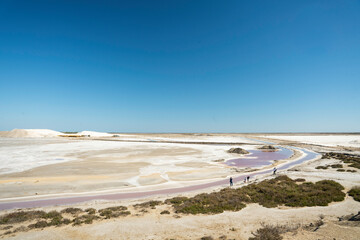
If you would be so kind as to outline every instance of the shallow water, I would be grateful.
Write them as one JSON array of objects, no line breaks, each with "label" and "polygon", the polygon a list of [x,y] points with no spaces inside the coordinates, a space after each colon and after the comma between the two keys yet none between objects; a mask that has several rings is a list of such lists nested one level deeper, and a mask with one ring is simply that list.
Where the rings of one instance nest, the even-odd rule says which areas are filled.
[{"label": "shallow water", "polygon": [[268,152],[270,151],[253,150],[249,150],[250,154],[248,154],[242,157],[226,161],[225,164],[229,166],[244,167],[256,167],[269,165],[273,163],[273,161],[277,160],[281,160],[289,158],[292,156],[293,152],[289,149],[281,147],[278,147],[279,151]]}]

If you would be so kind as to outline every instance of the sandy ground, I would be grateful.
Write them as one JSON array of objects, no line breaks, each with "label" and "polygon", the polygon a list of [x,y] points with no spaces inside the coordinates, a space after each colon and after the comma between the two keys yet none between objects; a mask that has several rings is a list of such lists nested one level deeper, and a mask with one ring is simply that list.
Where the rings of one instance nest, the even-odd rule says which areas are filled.
[{"label": "sandy ground", "polygon": [[[239,155],[227,153],[227,150],[235,146],[226,143],[237,141],[238,145],[249,150],[262,146],[256,142],[234,135],[214,136],[213,140],[211,136],[180,134],[173,135],[165,134],[160,136],[156,134],[138,135],[129,135],[146,142],[131,142],[117,141],[118,137],[109,139],[99,139],[87,138],[83,139],[65,138],[0,138],[0,186],[2,190],[0,194],[0,201],[5,201],[9,198],[31,196],[37,196],[65,193],[67,194],[94,191],[117,191],[122,189],[127,191],[136,189],[136,191],[185,186],[206,180],[223,179],[234,173],[235,168],[225,165],[223,161],[240,157]],[[168,141],[212,142],[217,141],[225,141],[226,144],[193,144],[154,142],[153,139],[160,139]],[[245,171],[245,168],[236,168],[238,172]],[[129,136],[125,134],[121,136]]]},{"label": "sandy ground", "polygon": [[[360,239],[360,223],[339,222],[338,217],[357,213],[360,209],[360,202],[356,202],[350,196],[340,203],[333,203],[326,207],[316,207],[294,208],[283,207],[273,208],[265,208],[256,204],[250,204],[239,212],[226,212],[214,215],[191,215],[175,214],[169,205],[158,206],[154,209],[149,209],[148,214],[135,209],[130,205],[149,200],[163,200],[175,195],[167,195],[138,200],[108,201],[93,201],[72,206],[84,208],[91,207],[98,209],[116,205],[123,205],[128,206],[132,214],[130,216],[96,222],[90,225],[54,227],[1,236],[1,238],[18,239],[199,239],[205,236],[212,236],[215,240],[224,235],[229,239],[248,239],[256,229],[260,228],[262,223],[277,225],[300,226],[296,231],[284,234],[284,239]],[[44,181],[52,181],[56,182],[67,181],[75,188],[77,181],[92,181],[116,182],[112,175],[102,170],[94,170],[98,165],[87,165],[88,171],[84,170],[84,175],[76,176],[59,174],[57,168],[53,168],[51,173],[45,174],[43,169],[34,169],[20,173],[13,173],[0,178],[2,186],[16,179],[22,179],[29,181],[29,186],[33,186]],[[343,185],[346,191],[355,186],[360,186],[360,170],[354,173],[348,172],[339,172],[331,168],[324,170],[315,169],[316,166],[339,163],[339,160],[331,159],[318,159],[300,165],[279,173],[287,175],[292,178],[304,178],[308,181],[318,181],[324,179],[332,179]],[[186,174],[181,177],[192,179],[198,173],[199,177],[210,162],[201,160],[201,155],[194,161],[185,161],[177,163],[177,167],[194,168],[192,173]],[[306,147],[311,150],[323,152],[336,150],[346,152],[342,146],[329,146],[316,142],[303,143],[280,139],[279,143],[291,143],[292,145]],[[149,183],[161,184],[161,173],[153,173],[139,177],[138,182],[145,185]],[[325,224],[316,231],[305,229],[303,227],[318,220],[323,215]],[[122,174],[138,171],[139,164],[149,164],[149,162],[137,162],[133,165],[127,164],[128,169]],[[70,173],[75,166],[73,161],[62,163],[64,171]],[[191,196],[204,191],[208,192],[221,189],[217,187],[210,189],[187,193],[182,195]],[[47,211],[54,209],[59,211],[64,206],[40,208]],[[258,181],[273,177],[269,175],[265,175],[256,179]],[[161,215],[160,212],[166,209],[170,211],[170,215]],[[176,179],[178,172],[169,172],[172,178]],[[254,138],[265,139],[264,136],[253,135]],[[47,183],[42,187],[51,191]],[[179,150],[178,155],[190,150]],[[97,156],[87,156],[90,158],[95,157],[92,161],[96,162]],[[109,161],[109,169],[115,162]],[[56,165],[44,166],[46,171],[51,170],[47,167]],[[235,183],[236,186],[241,186],[245,183]],[[197,151],[189,155],[195,157]],[[165,153],[161,150],[157,156]],[[299,157],[299,151],[293,158]],[[14,210],[8,210],[1,213],[7,213]],[[183,145],[179,148],[189,148]],[[211,158],[212,161],[221,158]],[[143,156],[149,154],[142,152]],[[352,149],[352,153],[358,153]],[[0,230],[0,234],[6,231]],[[13,194],[20,190],[16,189]],[[106,165],[106,161],[101,163]],[[71,176],[76,178],[71,180]],[[122,181],[118,181],[119,186]],[[354,169],[346,167],[345,169]]]}]

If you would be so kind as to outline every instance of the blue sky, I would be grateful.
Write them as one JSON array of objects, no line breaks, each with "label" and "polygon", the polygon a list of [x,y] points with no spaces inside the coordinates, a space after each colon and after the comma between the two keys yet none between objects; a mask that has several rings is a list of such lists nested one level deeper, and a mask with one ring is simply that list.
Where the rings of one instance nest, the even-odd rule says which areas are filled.
[{"label": "blue sky", "polygon": [[360,1],[145,1],[27,1],[5,0],[0,2],[0,130],[10,130],[14,128],[47,128],[62,131],[79,131],[83,130],[133,132],[331,132],[360,131]]}]

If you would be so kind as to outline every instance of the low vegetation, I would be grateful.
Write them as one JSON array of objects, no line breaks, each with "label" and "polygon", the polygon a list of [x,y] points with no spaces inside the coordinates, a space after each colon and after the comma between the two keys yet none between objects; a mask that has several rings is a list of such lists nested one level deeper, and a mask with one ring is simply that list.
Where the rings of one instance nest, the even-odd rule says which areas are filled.
[{"label": "low vegetation", "polygon": [[298,230],[301,226],[300,224],[294,225],[272,225],[261,223],[262,227],[256,230],[256,232],[252,232],[253,236],[255,237],[250,237],[249,240],[279,240],[283,239],[282,234],[289,232],[294,232]]},{"label": "low vegetation", "polygon": [[340,160],[345,163],[348,164],[349,167],[352,167],[360,169],[360,156],[351,154],[341,153],[330,152],[328,153],[323,154],[322,158],[325,159],[336,159]]},{"label": "low vegetation", "polygon": [[132,205],[136,208],[155,208],[155,206],[163,204],[163,202],[161,201],[156,201],[152,200],[150,201],[138,204]]},{"label": "low vegetation", "polygon": [[176,213],[181,213],[200,214],[198,213],[211,214],[221,213],[224,211],[238,211],[245,207],[245,205],[243,202],[247,201],[248,199],[245,195],[241,195],[233,189],[225,188],[218,192],[210,193],[205,193],[199,194],[194,197],[190,198],[180,198],[170,199],[166,202],[170,202],[174,208]]},{"label": "low vegetation", "polygon": [[303,182],[307,181],[303,178],[298,178],[293,180],[296,182]]},{"label": "low vegetation", "polygon": [[258,148],[258,149],[263,150],[276,150],[277,148],[271,145],[265,145],[263,146]]},{"label": "low vegetation", "polygon": [[46,222],[48,221],[42,220],[39,221],[33,224],[31,224],[28,226],[30,229],[37,228],[44,228],[50,225]]},{"label": "low vegetation", "polygon": [[[84,224],[91,224],[95,220],[106,219],[129,215],[130,213],[125,206],[117,206],[98,210],[98,214],[96,214],[96,209],[92,208],[85,209],[85,211],[79,208],[67,208],[60,211],[61,212],[55,211],[46,212],[44,211],[19,211],[7,214],[0,216],[0,225],[6,225],[0,230],[6,230],[14,228],[9,224],[16,224],[26,222],[32,223],[27,226],[21,226],[12,231],[9,230],[7,234],[14,233],[21,231],[25,231],[29,229],[40,229],[52,226],[58,226],[71,224],[74,226]],[[63,213],[67,216],[71,215],[70,219],[68,218],[63,218]]]},{"label": "low vegetation", "polygon": [[254,237],[250,237],[249,240],[281,240],[284,238],[281,236],[282,230],[281,232],[281,227],[277,226],[265,225],[261,228],[257,229],[255,233],[251,233],[255,236]]},{"label": "low vegetation", "polygon": [[78,208],[68,208],[64,209],[60,212],[62,213],[66,213],[70,214],[75,215],[79,213],[82,213],[83,211],[82,209]]},{"label": "low vegetation", "polygon": [[244,154],[248,154],[249,152],[244,149],[240,148],[232,148],[227,151],[229,153]]},{"label": "low vegetation", "polygon": [[273,179],[251,184],[238,189],[226,188],[218,192],[199,194],[191,198],[177,197],[164,201],[172,205],[176,213],[205,214],[216,214],[225,211],[238,211],[245,207],[245,203],[258,203],[265,207],[276,207],[282,205],[293,207],[316,206],[325,206],[334,201],[344,201],[345,193],[341,192],[344,188],[338,183],[331,180],[323,180],[315,183],[307,182],[298,183],[286,176],[279,176]]},{"label": "low vegetation", "polygon": [[342,169],[343,167],[343,165],[341,164],[333,164],[331,165],[321,166],[317,166],[316,169],[328,169],[329,167],[334,168]]},{"label": "low vegetation", "polygon": [[[167,204],[172,206],[176,213],[195,214],[217,214],[226,211],[238,211],[245,207],[247,203],[258,203],[265,207],[274,207],[282,205],[293,207],[316,206],[325,206],[334,201],[342,201],[346,195],[341,191],[344,189],[339,183],[329,180],[323,180],[315,183],[307,182],[301,178],[293,180],[284,175],[275,178],[252,184],[239,188],[225,188],[217,192],[199,194],[193,197],[176,197],[163,201],[150,201],[134,205],[133,208],[140,208],[142,212],[147,212],[146,208],[154,208],[158,205],[163,204]],[[31,210],[32,211],[19,211],[6,214],[0,216],[0,225],[3,225],[2,230],[12,233],[19,231],[31,229],[45,228],[51,226],[58,226],[71,224],[74,226],[84,224],[90,224],[97,221],[131,215],[131,213],[126,206],[115,206],[97,210],[93,208],[88,208],[84,210],[80,208],[66,208],[60,211],[52,211],[48,212]],[[254,235],[254,239],[264,239],[256,237],[262,236],[272,232],[275,237],[277,229],[266,225],[263,229],[259,229]],[[360,188],[354,188],[349,191],[349,195],[354,197],[355,201],[360,201]],[[13,227],[12,224],[17,224],[27,222],[28,225],[19,227],[12,231]],[[169,210],[162,210],[160,214],[170,214]]]},{"label": "low vegetation", "polygon": [[317,169],[325,169],[323,170],[328,169],[329,166],[318,166],[314,168]]},{"label": "low vegetation", "polygon": [[15,212],[0,216],[0,224],[11,224],[34,220],[34,219],[45,218],[46,214],[46,212],[44,211],[17,211],[19,212]]},{"label": "low vegetation", "polygon": [[123,206],[119,206],[115,207],[110,207],[103,209],[99,210],[100,216],[106,217],[105,218],[105,219],[116,218],[120,216],[126,216],[131,214],[128,210],[127,212],[127,207]]},{"label": "low vegetation", "polygon": [[94,220],[96,220],[100,218],[100,217],[93,214],[85,214],[87,215],[83,215],[75,218],[72,222],[73,222],[73,226],[78,225],[80,225],[84,223],[85,224],[92,224]]},{"label": "low vegetation", "polygon": [[96,209],[92,208],[88,208],[84,210],[86,211],[84,212],[87,212],[89,214],[95,214],[96,213]]},{"label": "low vegetation", "polygon": [[347,193],[355,199],[353,200],[355,200],[360,202],[360,187],[355,187],[351,189],[351,190]]},{"label": "low vegetation", "polygon": [[335,168],[343,168],[343,165],[341,164],[333,164],[331,165],[330,166],[330,167]]}]

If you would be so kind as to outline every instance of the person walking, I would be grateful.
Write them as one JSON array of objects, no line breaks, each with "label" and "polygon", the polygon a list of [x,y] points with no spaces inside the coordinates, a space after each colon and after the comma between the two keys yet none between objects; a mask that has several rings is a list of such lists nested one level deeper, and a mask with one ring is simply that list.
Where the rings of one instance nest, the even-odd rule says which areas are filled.
[{"label": "person walking", "polygon": [[233,186],[233,180],[231,176],[230,179],[230,186]]},{"label": "person walking", "polygon": [[249,183],[250,176],[247,176],[247,180]]},{"label": "person walking", "polygon": [[273,175],[276,175],[277,168],[275,166],[273,170]]}]

